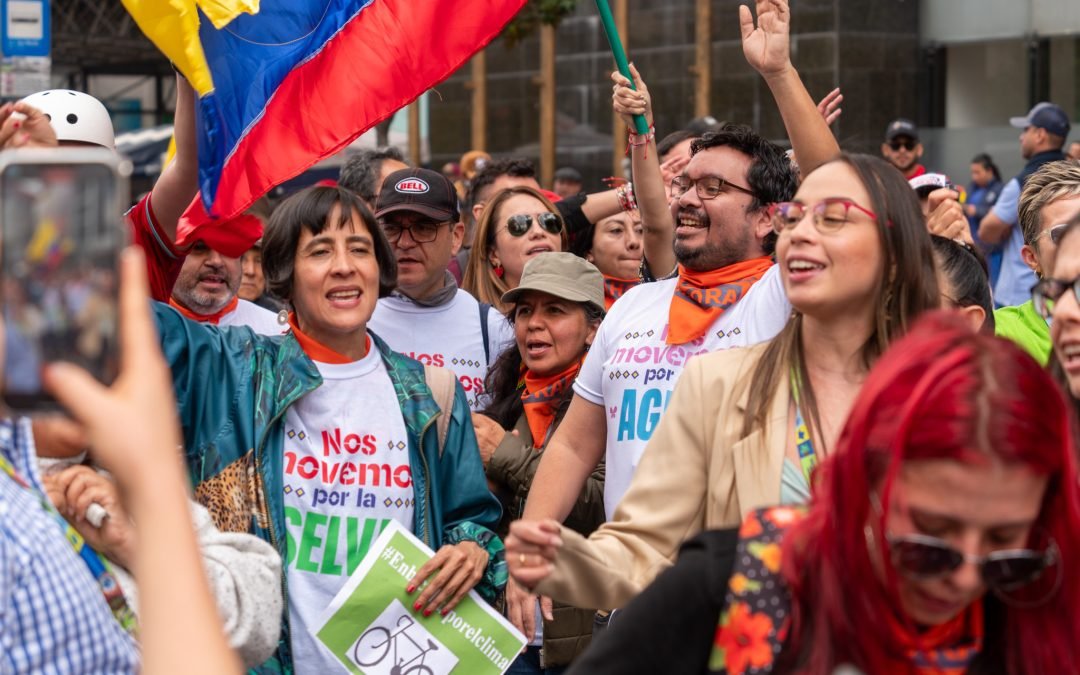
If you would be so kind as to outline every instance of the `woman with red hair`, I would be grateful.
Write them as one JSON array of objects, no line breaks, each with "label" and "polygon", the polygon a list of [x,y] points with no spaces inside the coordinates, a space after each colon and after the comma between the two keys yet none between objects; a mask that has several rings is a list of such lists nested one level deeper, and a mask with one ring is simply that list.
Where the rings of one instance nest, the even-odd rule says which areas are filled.
[{"label": "woman with red hair", "polygon": [[754,512],[739,530],[710,531],[687,543],[677,564],[658,578],[592,646],[572,673],[802,673],[825,675],[844,665],[869,673],[1000,673],[1012,675],[1080,672],[1075,656],[1080,646],[1080,578],[1071,572],[1080,561],[1080,492],[1065,400],[1046,371],[1014,345],[989,336],[974,334],[958,318],[935,315],[922,321],[875,364],[841,435],[836,452],[821,465],[809,509],[779,508]]}]

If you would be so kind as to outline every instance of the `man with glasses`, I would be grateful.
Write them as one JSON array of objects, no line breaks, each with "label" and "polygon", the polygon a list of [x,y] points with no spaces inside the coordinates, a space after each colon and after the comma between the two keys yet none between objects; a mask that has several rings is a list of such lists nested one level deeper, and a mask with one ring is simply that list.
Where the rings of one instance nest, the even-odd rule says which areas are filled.
[{"label": "man with glasses", "polygon": [[775,241],[769,206],[791,199],[796,189],[796,178],[784,151],[741,125],[727,125],[692,142],[692,159],[672,182],[671,214],[675,224],[674,251],[679,264],[677,277],[633,287],[614,304],[601,326],[574,385],[574,397],[564,418],[545,451],[523,517],[561,521],[567,516],[589,473],[602,459],[606,460],[605,509],[609,519],[629,485],[639,460],[670,399],[674,386],[689,359],[698,354],[759,343],[777,335],[791,311],[777,269],[770,258]]},{"label": "man with glasses", "polygon": [[[1058,241],[1068,222],[1080,212],[1080,163],[1072,160],[1048,162],[1026,180],[1019,202],[1018,217],[1024,243],[1021,250],[1023,261],[1037,279],[1041,280],[1049,277],[1054,267]],[[1046,364],[1052,348],[1048,322],[1049,316],[1043,317],[1031,299],[1021,304],[995,310],[996,334],[1016,342],[1041,363]]]},{"label": "man with glasses", "polygon": [[1022,249],[1031,244],[1025,234],[1023,225],[1018,228],[1018,203],[1021,192],[1026,189],[1026,181],[1046,163],[1068,159],[1062,150],[1071,126],[1067,115],[1061,107],[1049,102],[1042,102],[1033,107],[1027,116],[1010,118],[1010,124],[1015,128],[1023,129],[1019,137],[1022,157],[1028,161],[1023,170],[1005,185],[993,209],[980,223],[978,233],[979,240],[991,244],[1002,243],[1002,257],[1001,270],[994,291],[996,307],[1020,306],[1029,300],[1031,287],[1038,281]]},{"label": "man with glasses", "polygon": [[454,187],[443,174],[431,170],[406,168],[387,175],[378,196],[375,216],[393,248],[398,268],[397,287],[390,296],[379,300],[368,327],[394,349],[424,363],[447,368],[457,375],[467,395],[471,409],[478,410],[484,403],[484,378],[489,367],[514,338],[509,324],[496,309],[482,304],[458,286],[447,265],[461,247],[464,234]]},{"label": "man with glasses", "polygon": [[917,127],[912,121],[901,118],[891,122],[886,129],[885,140],[881,147],[882,156],[904,174],[905,179],[911,179],[925,174],[927,170],[919,161],[923,155],[924,149],[920,141]]}]

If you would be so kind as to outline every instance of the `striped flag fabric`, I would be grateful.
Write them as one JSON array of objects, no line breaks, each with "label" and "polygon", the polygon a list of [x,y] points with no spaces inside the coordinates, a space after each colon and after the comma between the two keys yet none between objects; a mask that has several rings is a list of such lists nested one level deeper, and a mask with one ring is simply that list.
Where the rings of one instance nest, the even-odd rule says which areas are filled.
[{"label": "striped flag fabric", "polygon": [[524,4],[526,0],[121,0],[141,29],[186,77],[196,91],[200,194],[179,226],[178,240],[181,244],[201,238],[228,254],[243,250],[255,239],[248,233],[211,233],[210,217],[223,221],[239,214],[263,194],[334,153],[444,79],[497,36]]}]

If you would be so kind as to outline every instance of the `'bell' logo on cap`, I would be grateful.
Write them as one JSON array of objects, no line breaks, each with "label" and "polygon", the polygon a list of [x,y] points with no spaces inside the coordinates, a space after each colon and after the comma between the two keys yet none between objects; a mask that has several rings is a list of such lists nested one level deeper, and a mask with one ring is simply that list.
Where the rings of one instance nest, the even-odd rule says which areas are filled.
[{"label": "'bell' logo on cap", "polygon": [[400,193],[413,193],[420,194],[429,192],[430,188],[426,182],[418,178],[408,178],[398,182],[395,187],[395,190]]}]

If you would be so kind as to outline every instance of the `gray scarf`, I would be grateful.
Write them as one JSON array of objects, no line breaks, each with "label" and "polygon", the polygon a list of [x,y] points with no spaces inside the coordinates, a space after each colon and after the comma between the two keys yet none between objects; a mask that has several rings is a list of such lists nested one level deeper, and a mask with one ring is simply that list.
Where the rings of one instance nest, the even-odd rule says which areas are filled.
[{"label": "gray scarf", "polygon": [[422,307],[438,307],[446,305],[453,300],[456,295],[458,288],[456,280],[448,270],[444,272],[444,284],[442,288],[427,298],[421,299],[413,298],[396,289],[391,292],[391,296],[405,300]]}]

